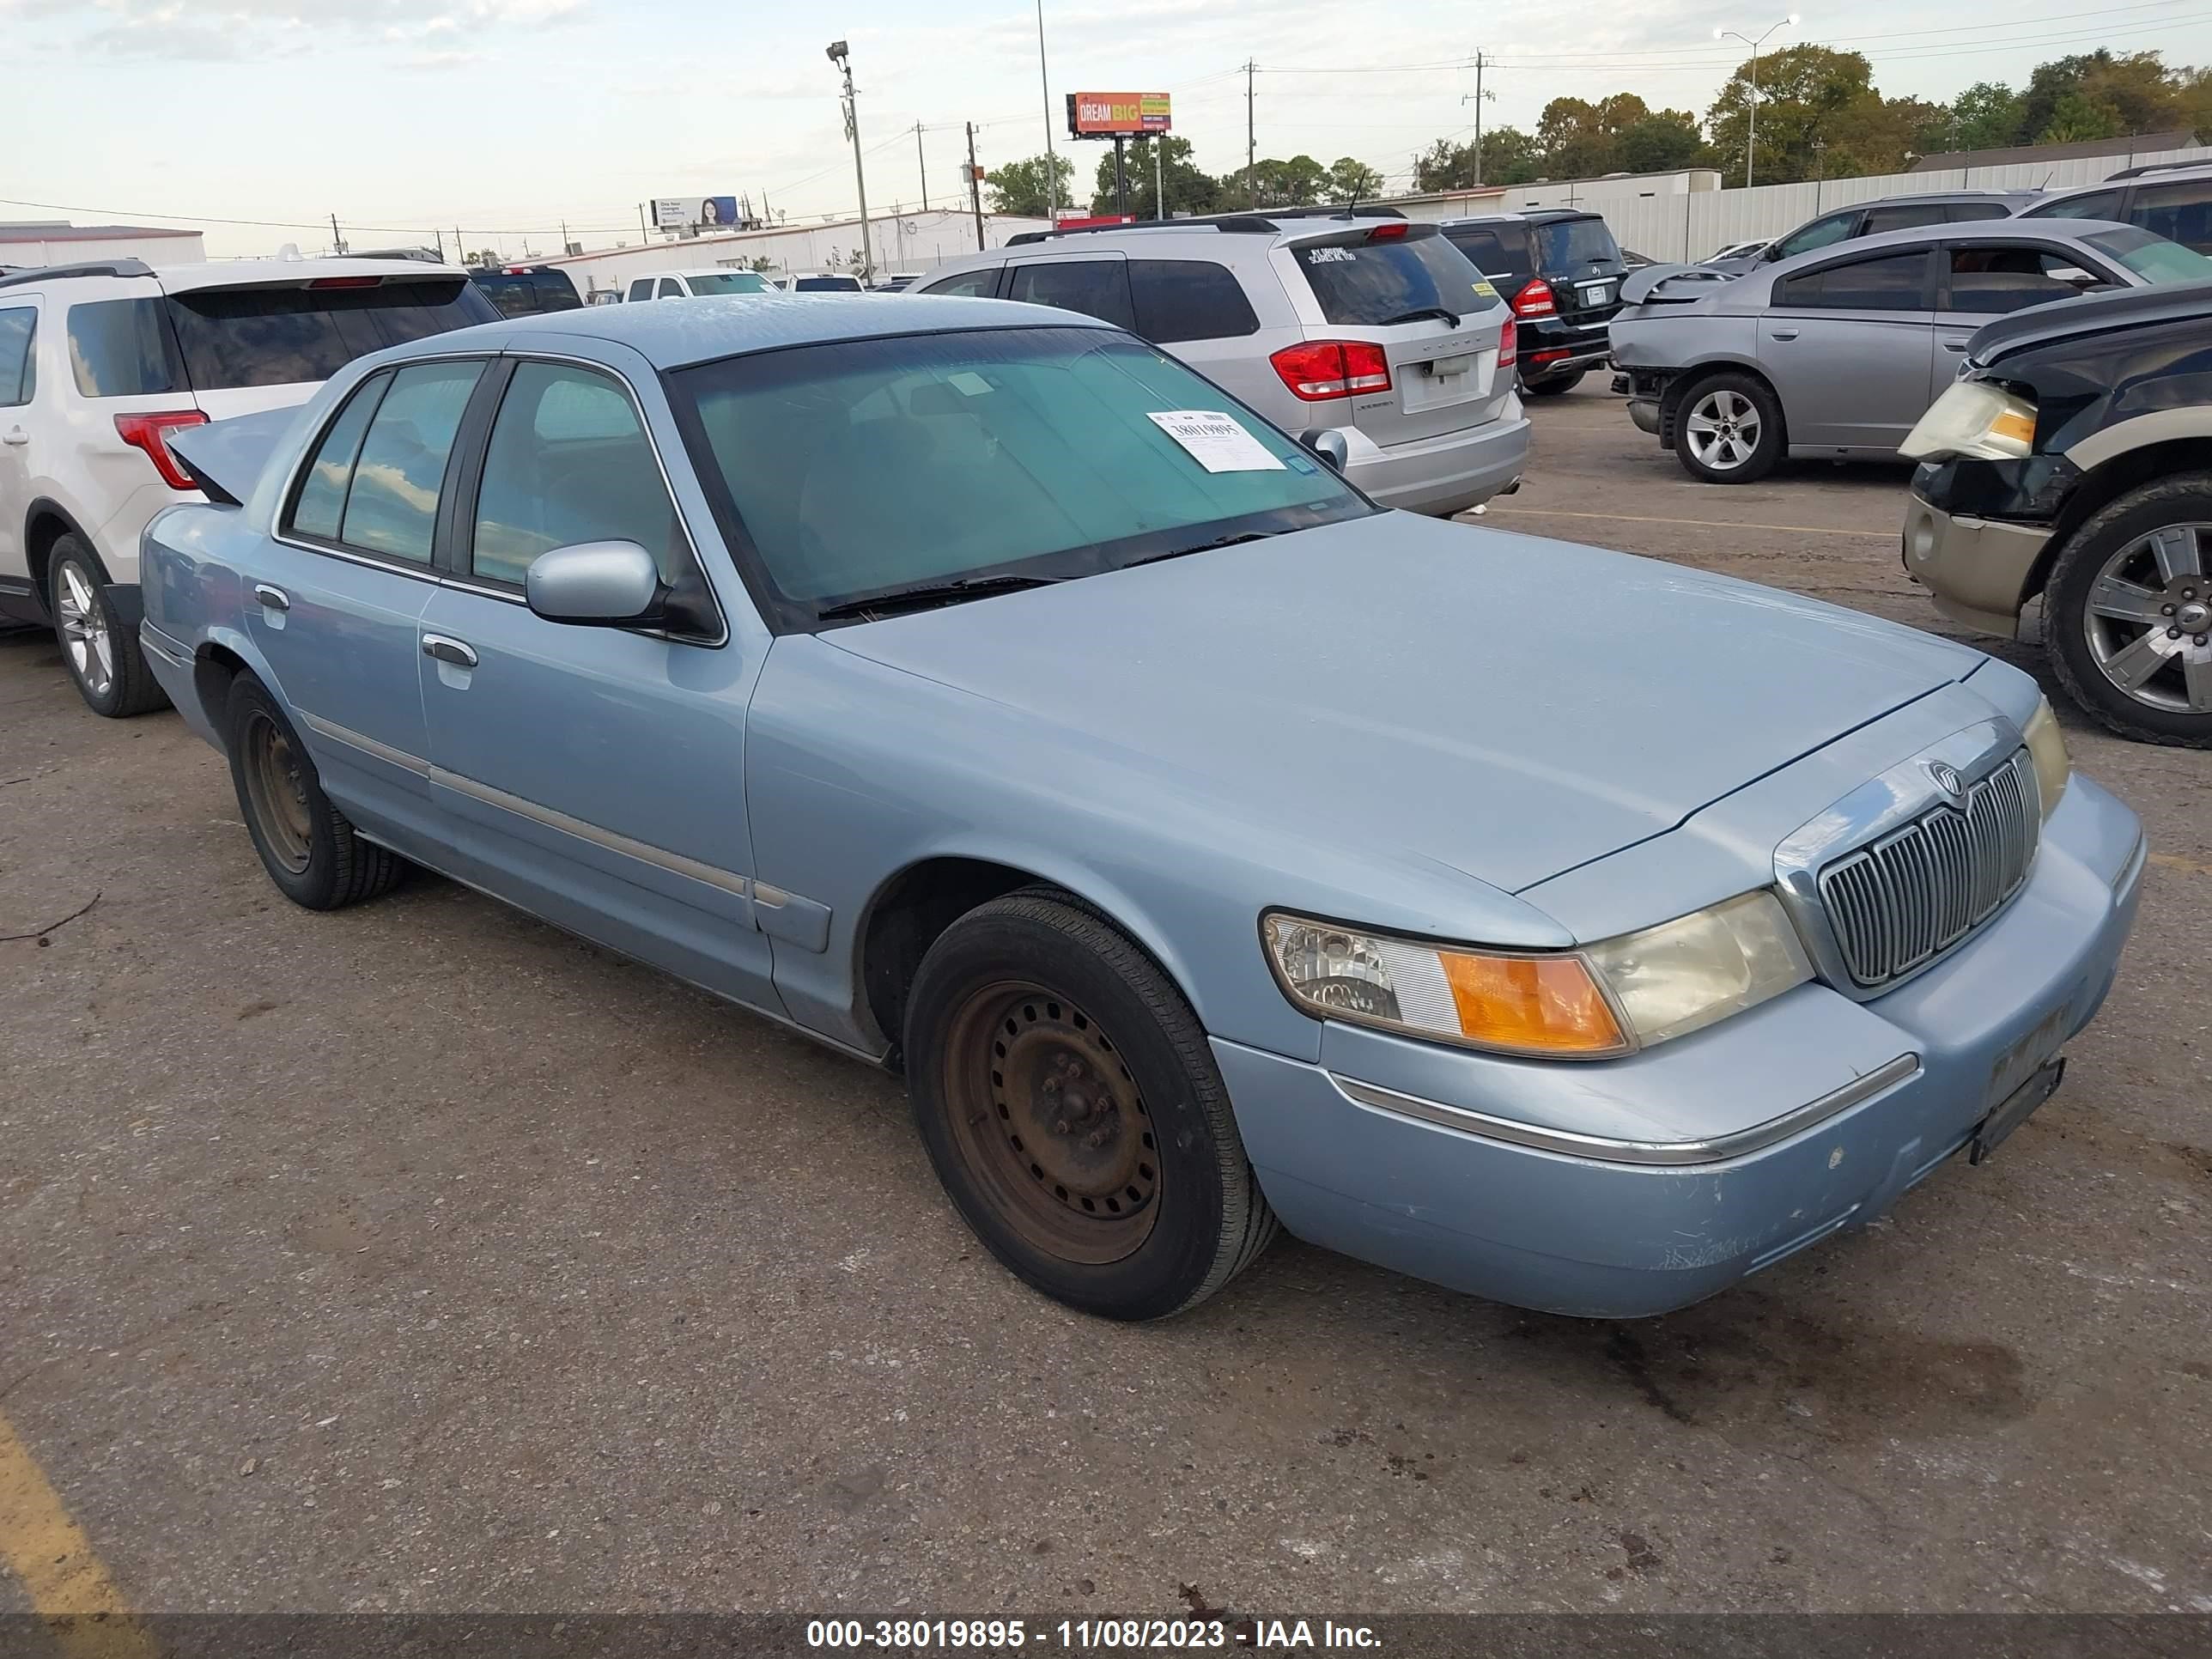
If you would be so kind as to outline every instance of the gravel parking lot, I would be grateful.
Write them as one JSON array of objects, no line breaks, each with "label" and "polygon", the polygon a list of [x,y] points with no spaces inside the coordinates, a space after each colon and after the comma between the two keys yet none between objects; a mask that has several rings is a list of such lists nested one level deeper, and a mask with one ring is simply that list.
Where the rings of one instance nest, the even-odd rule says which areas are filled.
[{"label": "gravel parking lot", "polygon": [[[2126,745],[2061,708],[2077,761],[2144,816],[2156,854],[2130,956],[2101,1021],[2073,1047],[2066,1087],[1987,1167],[1948,1169],[1871,1230],[1838,1237],[1688,1313],[1631,1325],[1564,1322],[1458,1297],[1285,1240],[1231,1291],[1181,1321],[1133,1329],[1085,1321],[1022,1288],[976,1248],[939,1195],[894,1082],[437,878],[335,915],[295,909],[267,882],[238,819],[227,769],[171,714],[106,723],[83,708],[45,636],[0,641],[0,1442],[13,1426],[131,1605],[143,1610],[480,1608],[974,1612],[1783,1608],[2212,1611],[2212,1062],[2202,919],[2212,906],[2212,755]],[[1770,582],[1923,627],[1939,623],[1898,566],[1901,472],[1808,467],[1741,489],[1694,485],[1594,381],[1540,405],[1531,483],[1480,521],[1490,529],[1584,540]],[[1548,617],[1563,674],[1612,647],[1613,617],[1564,590]]]}]

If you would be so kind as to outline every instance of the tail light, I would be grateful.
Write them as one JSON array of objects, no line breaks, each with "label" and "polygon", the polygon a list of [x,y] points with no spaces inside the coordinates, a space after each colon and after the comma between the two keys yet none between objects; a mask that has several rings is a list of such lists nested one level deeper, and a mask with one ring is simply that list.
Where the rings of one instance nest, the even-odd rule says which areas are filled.
[{"label": "tail light", "polygon": [[198,488],[167,446],[169,433],[207,423],[208,416],[198,410],[114,416],[114,425],[122,441],[146,453],[163,481],[173,489],[190,490]]},{"label": "tail light", "polygon": [[1516,316],[1525,318],[1551,316],[1556,313],[1555,298],[1549,284],[1540,278],[1530,280],[1514,297],[1510,307]]},{"label": "tail light", "polygon": [[310,280],[304,285],[309,290],[357,289],[378,288],[385,280],[381,276],[346,276],[321,277]]},{"label": "tail light", "polygon": [[1368,233],[1369,242],[1403,239],[1407,235],[1408,225],[1401,222],[1395,222],[1376,226]]},{"label": "tail light", "polygon": [[1370,343],[1318,341],[1286,347],[1272,355],[1270,362],[1287,388],[1304,401],[1324,401],[1346,398],[1363,392],[1389,390],[1392,385],[1384,349]]},{"label": "tail light", "polygon": [[1517,362],[1517,321],[1509,317],[1501,325],[1496,369],[1502,371],[1515,368]]}]

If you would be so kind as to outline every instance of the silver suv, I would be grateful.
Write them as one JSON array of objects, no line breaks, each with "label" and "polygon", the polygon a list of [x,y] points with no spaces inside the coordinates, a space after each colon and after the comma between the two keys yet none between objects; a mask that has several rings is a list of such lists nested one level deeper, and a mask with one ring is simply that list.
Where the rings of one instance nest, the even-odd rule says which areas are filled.
[{"label": "silver suv", "polygon": [[1528,451],[1528,425],[1515,392],[1516,322],[1488,280],[1433,226],[1338,210],[1254,213],[1030,235],[937,270],[909,292],[1000,298],[1067,308],[1117,324],[1166,350],[1340,465],[1346,477],[1380,504],[1445,517],[1517,488]]},{"label": "silver suv", "polygon": [[2112,173],[2103,183],[2040,196],[2019,210],[2022,218],[2057,218],[2112,221],[2135,225],[2201,253],[2212,253],[2212,166],[2203,162],[2168,162],[2131,167]]}]

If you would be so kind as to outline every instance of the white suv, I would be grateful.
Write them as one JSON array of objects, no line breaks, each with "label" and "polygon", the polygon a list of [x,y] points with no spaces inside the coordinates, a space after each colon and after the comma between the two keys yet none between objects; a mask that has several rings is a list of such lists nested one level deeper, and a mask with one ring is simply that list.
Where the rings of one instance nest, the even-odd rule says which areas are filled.
[{"label": "white suv", "polygon": [[942,266],[908,292],[1003,298],[1066,308],[1111,321],[1160,347],[1321,454],[1379,504],[1447,517],[1517,488],[1529,449],[1529,427],[1516,392],[1516,320],[1490,281],[1434,225],[1410,223],[1394,212],[1322,208],[1227,214],[1207,218],[1018,235],[1008,245]]},{"label": "white suv", "polygon": [[628,283],[624,297],[633,302],[659,298],[770,295],[777,290],[769,278],[750,270],[735,268],[702,268],[651,272],[633,278]]},{"label": "white suv", "polygon": [[459,269],[405,260],[292,258],[150,268],[132,258],[27,270],[0,277],[0,618],[55,626],[66,668],[88,706],[105,716],[132,715],[165,701],[138,652],[137,545],[144,525],[164,506],[204,499],[167,444],[177,428],[305,402],[325,379],[357,356],[460,326],[497,320],[499,313]]}]

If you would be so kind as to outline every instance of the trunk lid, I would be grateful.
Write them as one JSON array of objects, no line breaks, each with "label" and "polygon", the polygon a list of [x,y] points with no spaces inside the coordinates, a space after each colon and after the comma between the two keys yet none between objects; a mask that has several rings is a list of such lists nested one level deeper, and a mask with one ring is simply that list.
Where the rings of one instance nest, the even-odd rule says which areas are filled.
[{"label": "trunk lid", "polygon": [[1621,284],[1627,268],[1606,221],[1594,214],[1540,219],[1531,225],[1536,240],[1539,272],[1552,289],[1557,315],[1571,327],[1580,328],[1605,322],[1619,309]]}]

